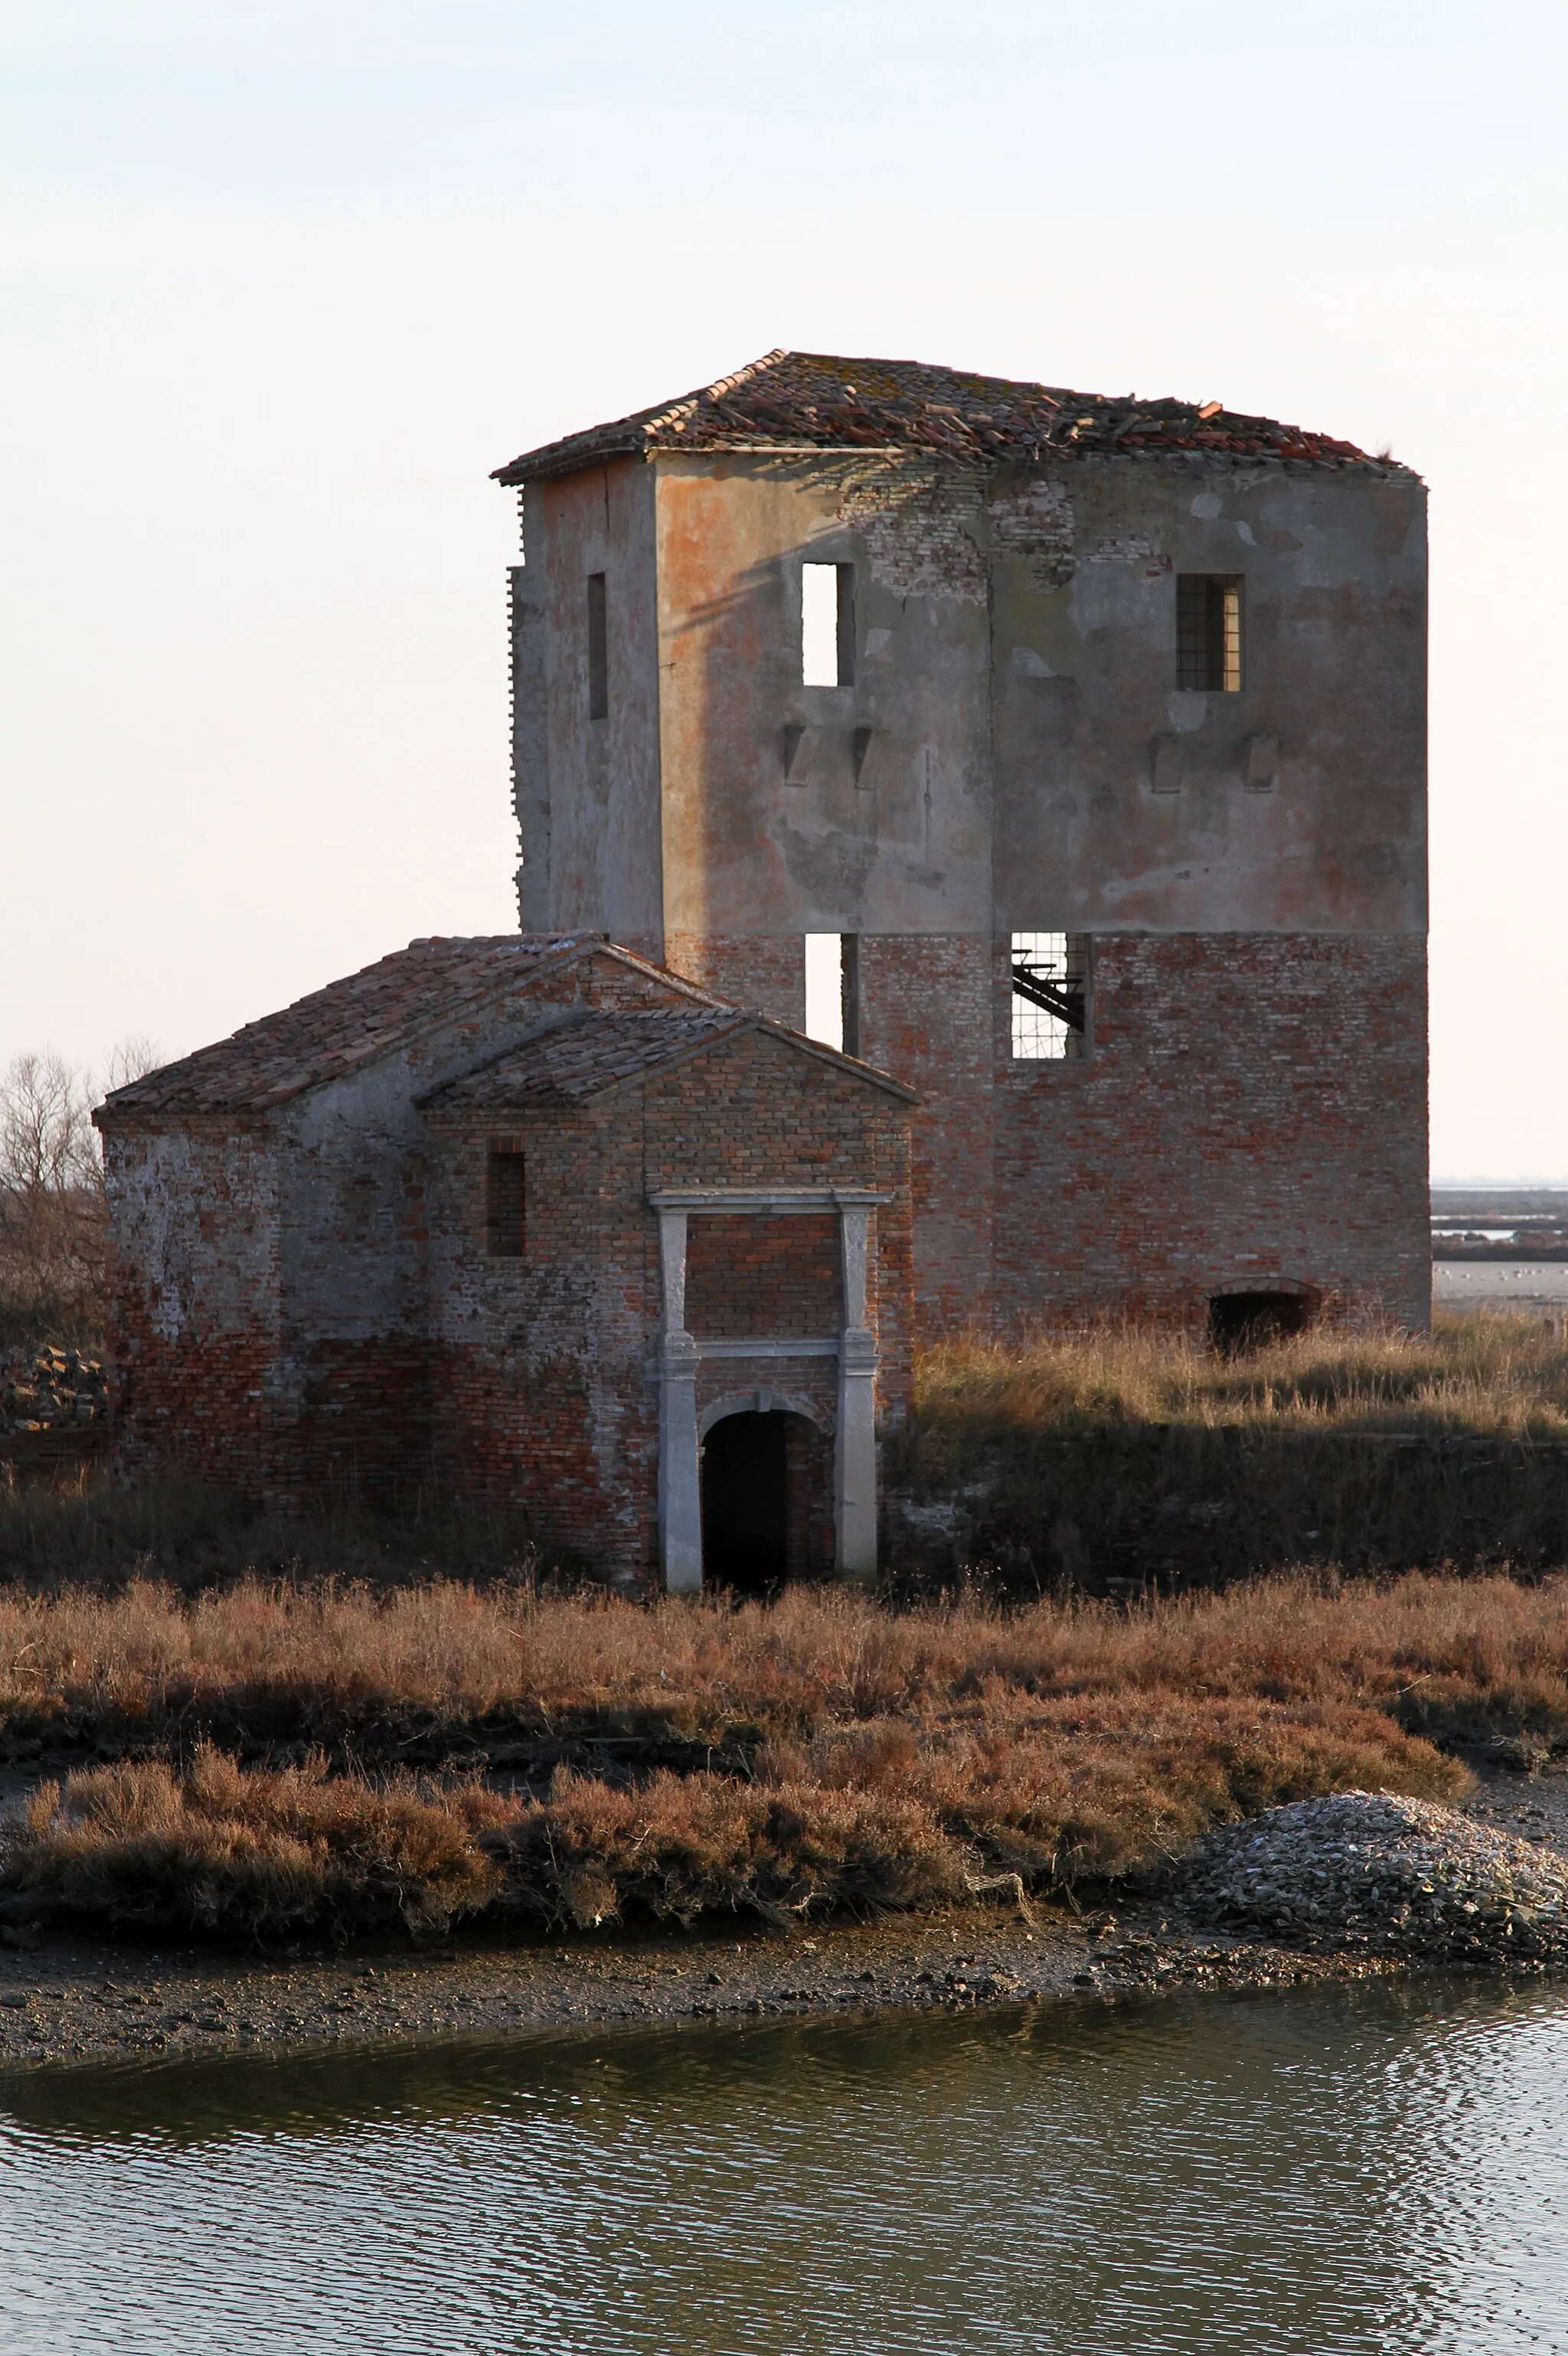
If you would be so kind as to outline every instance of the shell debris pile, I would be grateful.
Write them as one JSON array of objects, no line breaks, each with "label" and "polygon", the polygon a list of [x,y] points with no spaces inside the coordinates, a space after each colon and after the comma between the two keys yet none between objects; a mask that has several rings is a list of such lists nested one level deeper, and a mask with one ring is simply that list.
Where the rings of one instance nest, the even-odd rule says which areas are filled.
[{"label": "shell debris pile", "polygon": [[1204,1837],[1178,1870],[1179,1893],[1197,1917],[1245,1933],[1264,1932],[1304,1946],[1332,1944],[1469,1965],[1541,1970],[1568,1967],[1568,1859],[1439,1804],[1400,1796],[1352,1792],[1286,1805]]}]

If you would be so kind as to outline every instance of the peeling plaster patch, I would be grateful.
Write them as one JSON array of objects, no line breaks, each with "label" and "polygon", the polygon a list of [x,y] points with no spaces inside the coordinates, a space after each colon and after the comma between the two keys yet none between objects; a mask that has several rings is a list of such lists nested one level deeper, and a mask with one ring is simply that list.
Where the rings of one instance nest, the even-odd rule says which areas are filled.
[{"label": "peeling plaster patch", "polygon": [[1015,647],[1010,653],[1010,669],[1030,678],[1050,679],[1056,675],[1045,659],[1033,649],[1022,647]]},{"label": "peeling plaster patch", "polygon": [[1196,495],[1191,501],[1189,511],[1193,517],[1202,520],[1212,520],[1221,515],[1222,502],[1219,494],[1212,491],[1204,491]]},{"label": "peeling plaster patch", "polygon": [[1144,530],[1103,535],[1093,546],[1089,561],[1106,563],[1142,563],[1152,566],[1150,577],[1157,577],[1170,570],[1171,560],[1158,551],[1151,535]]},{"label": "peeling plaster patch", "polygon": [[1178,734],[1191,734],[1200,727],[1207,715],[1208,697],[1201,691],[1176,691],[1169,696],[1168,707],[1171,724]]},{"label": "peeling plaster patch", "polygon": [[987,594],[987,573],[981,545],[982,491],[978,477],[916,461],[906,465],[881,464],[852,479],[839,501],[837,521],[863,536],[873,578],[899,596],[942,596],[984,605]]},{"label": "peeling plaster patch", "polygon": [[1243,520],[1238,521],[1235,528],[1241,540],[1249,546],[1256,546],[1253,530],[1249,523]]},{"label": "peeling plaster patch", "polygon": [[794,831],[784,831],[780,845],[791,880],[816,907],[840,913],[847,921],[858,906],[878,857],[878,846],[871,841],[835,830],[813,840]]},{"label": "peeling plaster patch", "polygon": [[869,657],[880,654],[891,642],[892,632],[885,627],[874,627],[868,631],[866,638],[866,652]]},{"label": "peeling plaster patch", "polygon": [[1065,586],[1073,571],[1073,512],[1067,490],[1059,483],[1036,479],[1008,487],[993,499],[988,509],[992,543],[999,554],[1026,559],[1034,585],[1049,593]]}]

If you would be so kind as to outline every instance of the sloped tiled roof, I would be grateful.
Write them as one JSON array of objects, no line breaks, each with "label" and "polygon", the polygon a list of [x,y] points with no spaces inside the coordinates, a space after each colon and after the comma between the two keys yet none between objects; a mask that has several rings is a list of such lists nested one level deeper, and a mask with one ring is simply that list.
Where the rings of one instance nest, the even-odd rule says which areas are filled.
[{"label": "sloped tiled roof", "polygon": [[582,1101],[750,1026],[752,1018],[733,1011],[717,1009],[689,1012],[581,1012],[493,1057],[474,1071],[436,1087],[421,1099],[421,1105],[483,1108]]},{"label": "sloped tiled roof", "polygon": [[548,967],[578,953],[600,936],[512,936],[424,938],[235,1032],[233,1035],[112,1092],[101,1110],[105,1117],[169,1113],[219,1114],[263,1111],[325,1081],[339,1078]]},{"label": "sloped tiled roof", "polygon": [[891,1077],[759,1015],[716,1005],[690,1012],[646,1011],[575,1013],[494,1056],[476,1068],[431,1089],[420,1101],[424,1108],[485,1110],[582,1103],[653,1071],[674,1065],[731,1035],[749,1030],[763,1031],[791,1044],[810,1057],[837,1065],[881,1089],[912,1103],[915,1093]]},{"label": "sloped tiled roof", "polygon": [[1403,475],[1409,470],[1333,438],[1264,418],[1227,412],[1220,403],[1110,397],[969,373],[933,364],[779,350],[710,385],[623,419],[572,434],[516,458],[493,477],[507,485],[563,476],[621,455],[646,455],[659,450],[854,449],[915,452],[964,466],[1037,461],[1052,455],[1185,451],[1234,463],[1262,459]]}]

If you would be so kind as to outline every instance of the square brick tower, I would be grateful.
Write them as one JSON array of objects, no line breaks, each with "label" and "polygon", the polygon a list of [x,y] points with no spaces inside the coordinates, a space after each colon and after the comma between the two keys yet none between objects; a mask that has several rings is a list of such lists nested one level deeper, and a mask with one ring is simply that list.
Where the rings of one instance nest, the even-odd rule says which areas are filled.
[{"label": "square brick tower", "polygon": [[1321,434],[1187,402],[1104,398],[918,364],[779,352],[693,394],[524,455],[496,476],[521,492],[526,560],[511,574],[520,922],[528,933],[600,930],[726,999],[806,1028],[808,967],[836,977],[832,1006],[809,1026],[920,1091],[913,1144],[916,1295],[925,1333],[1127,1314],[1188,1323],[1306,1317],[1320,1303],[1424,1323],[1429,1311],[1425,1001],[1424,487],[1410,470]]}]

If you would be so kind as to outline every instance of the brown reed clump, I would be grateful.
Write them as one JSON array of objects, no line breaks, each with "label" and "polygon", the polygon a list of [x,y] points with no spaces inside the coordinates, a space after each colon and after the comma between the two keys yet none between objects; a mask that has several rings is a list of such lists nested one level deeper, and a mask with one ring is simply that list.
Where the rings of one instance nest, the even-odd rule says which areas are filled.
[{"label": "brown reed clump", "polygon": [[107,1926],[259,1938],[407,1929],[417,1935],[482,1910],[501,1887],[499,1870],[477,1845],[477,1836],[506,1817],[507,1804],[474,1784],[437,1791],[404,1775],[374,1784],[361,1777],[334,1777],[320,1759],[279,1772],[245,1772],[231,1759],[204,1745],[182,1772],[160,1762],[89,1769],[42,1785],[29,1799],[10,1840],[5,1879],[44,1910]]},{"label": "brown reed clump", "polygon": [[543,1799],[509,1799],[471,1782],[446,1786],[305,1768],[249,1769],[206,1747],[183,1772],[160,1762],[83,1770],[35,1794],[7,1845],[4,1887],[27,1908],[117,1930],[149,1927],[252,1938],[444,1929],[458,1916],[581,1931],[634,1917],[689,1925],[705,1917],[751,1912],[778,1922],[831,1911],[905,1909],[961,1899],[973,1880],[999,1868],[1046,1891],[1108,1879],[1159,1861],[1205,1828],[1260,1807],[1352,1784],[1451,1797],[1463,1772],[1370,1712],[1220,1707],[1053,1713],[1019,1733],[994,1711],[958,1734],[884,1720],[763,1750],[752,1778],[660,1772],[633,1786],[561,1772]]},{"label": "brown reed clump", "polygon": [[[1498,1735],[1568,1750],[1568,1578],[1536,1584],[1413,1575],[1386,1583],[1277,1579],[1125,1612],[1083,1600],[1040,1602],[1006,1615],[974,1604],[893,1612],[856,1593],[791,1590],[773,1607],[493,1595],[450,1584],[389,1594],[247,1587],[189,1600],[145,1584],[115,1598],[0,1599],[0,1726],[68,1729],[196,1751],[184,1771],[160,1762],[86,1769],[41,1794],[10,1838],[3,1876],[13,1900],[113,1924],[162,1922],[262,1937],[483,1920],[553,1927],[756,1912],[775,1921],[827,1910],[927,1905],[1000,1869],[1041,1890],[1106,1880],[1159,1862],[1207,1828],[1278,1804],[1353,1787],[1452,1799],[1467,1772],[1431,1740]],[[475,1746],[528,1730],[538,1743],[532,1794],[506,1798],[475,1782],[343,1769],[345,1759],[392,1758],[421,1726]],[[243,1741],[285,1720],[337,1744],[336,1764],[243,1765],[201,1743],[218,1725]],[[661,1765],[675,1734],[689,1743],[688,1772]]]}]

